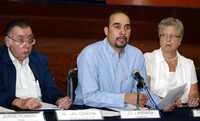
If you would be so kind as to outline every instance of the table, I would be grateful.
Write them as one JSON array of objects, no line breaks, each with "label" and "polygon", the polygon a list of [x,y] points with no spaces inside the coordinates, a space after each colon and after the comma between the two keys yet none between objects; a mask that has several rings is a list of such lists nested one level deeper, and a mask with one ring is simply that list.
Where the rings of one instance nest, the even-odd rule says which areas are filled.
[{"label": "table", "polygon": [[[198,117],[194,118],[192,114],[192,109],[188,108],[184,107],[186,108],[181,108],[173,110],[175,111],[170,112],[166,112],[160,111],[161,117],[160,119],[120,119],[120,117],[119,116],[115,117],[105,117],[103,121],[200,121],[200,117]],[[45,116],[47,121],[57,121],[56,116],[56,114],[54,110],[48,110],[44,111],[44,113]],[[85,106],[78,106],[76,105],[71,107],[72,110],[81,109],[86,109],[91,107]],[[105,108],[100,108],[103,109],[108,110]],[[82,119],[81,121],[83,121]]]},{"label": "table", "polygon": [[[120,119],[120,116],[110,117],[104,117],[104,120],[102,121],[200,121],[200,117],[196,117],[194,118],[192,113],[192,109],[190,108],[185,107],[183,108],[176,109],[171,112],[166,112],[160,111],[161,118],[157,119]],[[57,121],[56,112],[56,110],[43,110],[46,121]],[[73,105],[70,109],[71,110],[82,109],[95,108],[93,107],[84,106],[78,105]],[[21,114],[25,113],[28,113],[39,112],[37,111],[21,111],[21,110],[17,112],[13,112],[18,114],[23,113]],[[110,109],[103,108],[99,108],[104,110],[108,110]],[[196,108],[199,109],[200,107]],[[83,121],[85,120],[80,120]]]}]

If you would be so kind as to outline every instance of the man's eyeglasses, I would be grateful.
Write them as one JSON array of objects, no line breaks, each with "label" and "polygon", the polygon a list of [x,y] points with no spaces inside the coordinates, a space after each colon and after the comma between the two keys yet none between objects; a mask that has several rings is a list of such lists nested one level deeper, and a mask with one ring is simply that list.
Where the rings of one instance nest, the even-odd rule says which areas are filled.
[{"label": "man's eyeglasses", "polygon": [[14,41],[20,45],[24,44],[25,43],[29,44],[30,45],[34,45],[36,41],[34,37],[27,38],[25,39],[23,38],[15,39],[12,37],[8,35],[7,36],[8,38]]},{"label": "man's eyeglasses", "polygon": [[167,34],[161,34],[159,35],[161,39],[168,39],[166,38],[172,39],[176,39],[182,37],[179,35]]}]

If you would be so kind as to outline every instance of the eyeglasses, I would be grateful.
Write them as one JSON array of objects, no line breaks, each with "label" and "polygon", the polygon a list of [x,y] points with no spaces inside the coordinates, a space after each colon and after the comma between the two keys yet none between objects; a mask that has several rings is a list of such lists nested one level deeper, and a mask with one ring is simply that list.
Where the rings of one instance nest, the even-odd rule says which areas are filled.
[{"label": "eyeglasses", "polygon": [[167,38],[172,39],[176,39],[182,37],[179,35],[167,34],[161,34],[159,35],[161,39],[169,39]]},{"label": "eyeglasses", "polygon": [[8,35],[7,36],[8,38],[14,41],[20,45],[25,44],[23,43],[27,43],[29,45],[34,45],[36,41],[34,37],[30,37],[25,39],[23,38],[14,39],[14,38]]}]

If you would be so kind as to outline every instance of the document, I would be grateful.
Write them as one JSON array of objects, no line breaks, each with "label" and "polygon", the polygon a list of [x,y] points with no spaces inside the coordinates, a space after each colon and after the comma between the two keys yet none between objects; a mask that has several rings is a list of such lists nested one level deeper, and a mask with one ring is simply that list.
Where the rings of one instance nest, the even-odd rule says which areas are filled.
[{"label": "document", "polygon": [[34,112],[30,113],[31,112],[27,113],[19,112],[15,112],[13,113],[1,113],[0,116],[0,121],[46,121],[44,117],[44,116],[43,112],[38,112],[32,113]]},{"label": "document", "polygon": [[90,109],[84,109],[87,110],[96,110],[100,111],[103,117],[109,117],[120,116],[120,113],[117,111],[113,111],[109,110],[99,109],[92,108]]},{"label": "document", "polygon": [[168,93],[161,101],[158,105],[159,110],[160,109],[164,109],[171,105],[172,104],[179,98],[184,94],[184,89],[185,91],[186,84],[185,84],[181,86],[173,89],[168,92]]},{"label": "document", "polygon": [[102,120],[103,118],[100,110],[96,109],[85,109],[81,110],[56,110],[57,121],[58,120]]},{"label": "document", "polygon": [[99,109],[100,110],[103,117],[109,117],[120,116],[120,113],[119,112],[107,110]]},{"label": "document", "polygon": [[48,110],[55,109],[61,109],[57,107],[59,106],[56,106],[56,105],[44,102],[41,102],[42,105],[40,109],[39,107],[39,110]]},{"label": "document", "polygon": [[121,108],[108,108],[116,111],[118,111],[120,113],[120,117],[123,119],[131,119],[138,118],[136,119],[141,118],[160,118],[160,115],[158,110],[148,110],[148,108],[144,108],[140,107],[138,111],[137,108],[135,105],[127,104],[126,103],[125,107]]},{"label": "document", "polygon": [[[110,109],[116,111],[120,111],[118,112],[122,111],[135,110],[138,108],[134,105],[129,104],[125,104],[125,107],[119,108],[112,108],[112,107],[108,109]],[[140,107],[139,109],[142,110],[146,110],[148,108],[143,107],[145,108]]]},{"label": "document", "polygon": [[14,110],[8,109],[0,106],[0,113],[5,112],[16,112]]}]

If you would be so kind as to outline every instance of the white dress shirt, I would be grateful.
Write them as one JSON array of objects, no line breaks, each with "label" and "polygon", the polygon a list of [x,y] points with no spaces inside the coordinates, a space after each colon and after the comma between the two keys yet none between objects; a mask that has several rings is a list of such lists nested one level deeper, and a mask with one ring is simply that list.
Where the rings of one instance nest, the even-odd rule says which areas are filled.
[{"label": "white dress shirt", "polygon": [[36,81],[33,73],[29,65],[29,58],[27,58],[21,63],[14,57],[10,50],[8,50],[9,54],[10,57],[16,69],[16,97],[24,98],[28,98],[31,97],[36,98],[40,100],[41,96],[41,92],[39,84],[37,80]]},{"label": "white dress shirt", "polygon": [[165,97],[169,90],[180,86],[184,84],[187,84],[185,91],[182,97],[181,96],[181,101],[184,103],[186,103],[188,99],[188,95],[192,84],[197,83],[197,78],[194,64],[192,60],[185,57],[179,54],[179,52],[177,52],[178,64],[177,62],[176,71],[174,72],[169,72],[169,68],[167,63],[164,58],[162,54],[161,49],[157,49],[150,53],[146,53],[144,54],[146,63],[147,73],[151,78],[150,85],[152,91],[161,97]]}]

